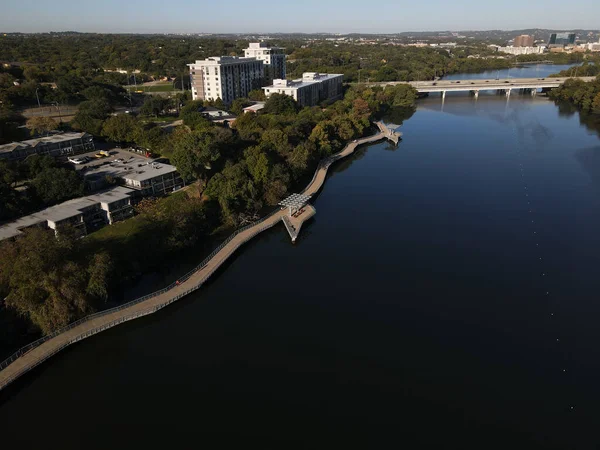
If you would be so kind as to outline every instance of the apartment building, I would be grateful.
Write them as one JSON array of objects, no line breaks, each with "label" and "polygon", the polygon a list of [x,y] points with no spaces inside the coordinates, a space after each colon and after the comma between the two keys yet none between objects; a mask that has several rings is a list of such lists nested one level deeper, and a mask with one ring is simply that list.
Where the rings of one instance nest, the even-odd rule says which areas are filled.
[{"label": "apartment building", "polygon": [[136,191],[135,196],[161,196],[178,190],[186,185],[174,166],[153,160],[131,156],[126,159],[122,157],[112,161],[94,161],[81,167],[86,185],[92,191],[106,186],[108,178],[114,180],[126,187]]},{"label": "apartment building", "polygon": [[277,47],[269,47],[267,43],[262,42],[260,43],[250,43],[248,48],[244,49],[245,57],[251,57],[261,61],[263,61],[265,71],[264,74],[265,84],[269,84],[273,82],[274,79],[286,79],[286,62],[285,49]]},{"label": "apartment building", "polygon": [[251,90],[260,88],[263,83],[265,64],[260,60],[254,58],[224,56],[208,58],[204,60],[198,60],[193,64],[189,64],[193,100],[215,100],[219,98],[227,105],[231,104],[236,98],[247,97]]},{"label": "apartment building", "polygon": [[288,95],[294,98],[302,107],[307,106],[313,106],[325,101],[331,101],[342,97],[343,91],[343,74],[321,74],[314,72],[303,73],[303,78],[294,80],[276,79],[271,86],[262,87],[267,97],[275,93]]},{"label": "apartment building", "polygon": [[44,137],[6,144],[0,146],[0,159],[5,159],[14,161],[24,159],[31,155],[48,155],[54,157],[67,156],[92,151],[95,149],[92,135],[84,132],[68,132],[66,133],[60,133]]},{"label": "apartment building", "polygon": [[133,216],[132,197],[135,191],[122,187],[117,187],[86,197],[74,199],[21,218],[15,221],[0,226],[0,240],[16,237],[20,235],[24,230],[35,227],[51,229],[58,233],[61,227],[71,226],[80,236],[84,236],[106,224],[112,224],[116,222]]}]

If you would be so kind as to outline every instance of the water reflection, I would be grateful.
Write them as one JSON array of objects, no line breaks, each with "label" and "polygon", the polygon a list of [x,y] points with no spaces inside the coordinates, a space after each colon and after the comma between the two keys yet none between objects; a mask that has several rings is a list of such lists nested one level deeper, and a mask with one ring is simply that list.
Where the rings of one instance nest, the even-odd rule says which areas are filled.
[{"label": "water reflection", "polygon": [[600,190],[600,144],[599,146],[581,149],[576,150],[574,154],[575,159],[580,163],[582,167],[589,176],[596,189]]}]

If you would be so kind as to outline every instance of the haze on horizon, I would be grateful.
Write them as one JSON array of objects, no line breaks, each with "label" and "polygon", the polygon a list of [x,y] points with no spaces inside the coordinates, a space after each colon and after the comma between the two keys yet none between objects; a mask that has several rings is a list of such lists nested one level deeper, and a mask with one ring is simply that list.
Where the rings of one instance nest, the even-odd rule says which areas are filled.
[{"label": "haze on horizon", "polygon": [[226,2],[210,2],[206,0],[178,0],[171,2],[152,0],[124,2],[120,0],[52,0],[23,0],[5,4],[0,19],[0,32],[32,32],[69,31],[111,33],[253,33],[298,32],[311,33],[320,32],[343,33],[391,33],[411,31],[516,29],[537,28],[564,29],[595,29],[599,27],[600,3],[596,0],[581,0],[575,4],[561,0],[505,0],[498,2],[463,0],[432,0],[421,2],[402,0],[380,0],[373,2],[353,0],[310,0],[283,2],[260,0],[230,0]]}]

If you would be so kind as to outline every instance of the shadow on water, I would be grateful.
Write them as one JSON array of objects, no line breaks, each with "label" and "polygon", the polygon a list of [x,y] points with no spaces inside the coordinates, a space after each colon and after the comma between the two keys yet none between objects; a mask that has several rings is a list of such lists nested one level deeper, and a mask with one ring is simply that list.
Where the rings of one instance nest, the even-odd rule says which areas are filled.
[{"label": "shadow on water", "polygon": [[584,170],[589,176],[596,189],[600,191],[600,146],[587,148],[576,150],[574,153],[574,157],[581,165]]}]

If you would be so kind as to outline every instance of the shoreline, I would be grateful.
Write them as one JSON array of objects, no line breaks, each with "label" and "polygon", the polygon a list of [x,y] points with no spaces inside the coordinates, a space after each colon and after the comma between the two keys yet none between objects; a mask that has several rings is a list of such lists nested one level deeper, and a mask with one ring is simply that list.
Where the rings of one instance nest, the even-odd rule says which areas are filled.
[{"label": "shoreline", "polygon": [[[55,332],[45,336],[21,348],[0,364],[0,390],[70,345],[79,341],[125,322],[153,313],[186,296],[199,289],[237,249],[262,232],[278,224],[286,213],[285,209],[278,208],[256,222],[239,229],[234,232],[194,269],[167,287],[114,308],[89,315]],[[319,191],[324,184],[329,167],[335,162],[352,154],[361,145],[387,139],[397,142],[398,136],[379,120],[375,123],[380,130],[377,134],[358,139],[349,143],[339,152],[323,159],[318,163],[314,176],[302,192],[313,195]]]}]

